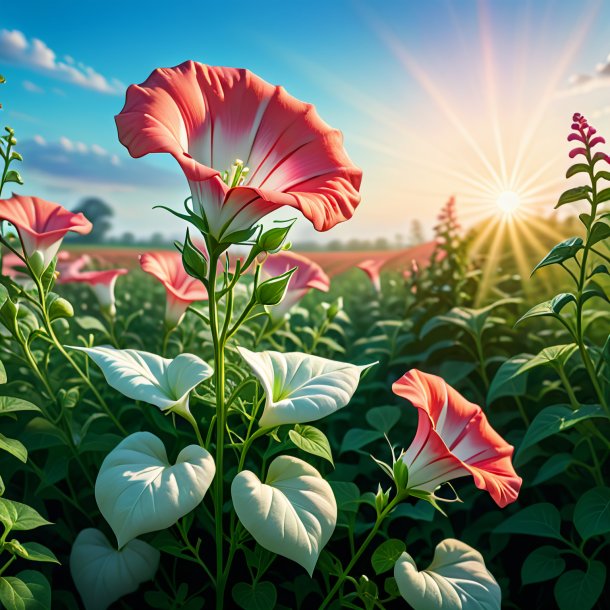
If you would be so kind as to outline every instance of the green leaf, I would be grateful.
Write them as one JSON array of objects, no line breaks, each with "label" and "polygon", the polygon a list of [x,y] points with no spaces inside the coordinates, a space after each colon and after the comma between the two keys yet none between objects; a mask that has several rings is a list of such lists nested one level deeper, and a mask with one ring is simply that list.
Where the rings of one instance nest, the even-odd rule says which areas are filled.
[{"label": "green leaf", "polygon": [[25,553],[18,551],[15,554],[31,561],[54,563],[60,564],[54,553],[46,547],[36,542],[25,542],[20,545],[25,551]]},{"label": "green leaf", "polygon": [[532,480],[531,485],[534,486],[538,485],[552,478],[565,471],[572,462],[574,457],[568,453],[559,453],[551,456],[538,470],[534,479]]},{"label": "green leaf", "polygon": [[7,376],[6,372],[5,367],[2,361],[0,361],[0,384],[5,384],[7,381]]},{"label": "green leaf", "polygon": [[275,586],[270,581],[262,581],[252,585],[242,582],[235,584],[232,590],[232,595],[233,599],[239,606],[245,610],[268,610],[276,607],[277,593]]},{"label": "green leaf", "polygon": [[[555,209],[565,204],[587,199],[588,195],[591,191],[591,186],[578,186],[570,189],[561,194],[556,205],[555,204]],[[572,168],[578,166],[573,166],[567,171],[569,172]]]},{"label": "green leaf", "polygon": [[598,204],[606,201],[610,200],[610,188],[606,188],[598,192],[596,197],[596,201]]},{"label": "green leaf", "polygon": [[402,553],[406,551],[406,546],[404,542],[398,539],[389,539],[382,543],[374,552],[371,558],[371,564],[376,574],[378,575],[393,569],[396,562]]},{"label": "green leaf", "polygon": [[560,532],[561,518],[558,510],[553,504],[547,503],[539,503],[527,507],[521,510],[517,513],[509,517],[494,529],[492,533],[501,534],[522,534],[546,537],[562,540]]},{"label": "green leaf", "polygon": [[26,570],[21,572],[15,577],[6,577],[0,578],[0,601],[7,610],[51,610],[51,588],[46,578],[38,572],[31,570]]},{"label": "green leaf", "polygon": [[521,443],[515,456],[515,462],[518,463],[520,458],[525,450],[546,438],[570,428],[582,421],[595,417],[607,417],[601,406],[597,405],[584,405],[579,409],[575,411],[566,405],[556,405],[545,408],[537,414],[528,429]]},{"label": "green leaf", "polygon": [[599,561],[591,561],[589,565],[586,573],[580,570],[571,570],[563,574],[555,584],[554,592],[556,600],[560,610],[591,610],[595,605],[604,588],[606,577],[606,567]]},{"label": "green leaf", "polygon": [[339,511],[356,513],[361,503],[361,499],[360,491],[357,485],[351,482],[341,481],[328,481],[333,491],[338,508]]},{"label": "green leaf", "polygon": [[368,410],[366,414],[366,421],[372,428],[382,433],[388,433],[398,422],[401,416],[401,412],[399,408],[391,406],[381,406]]},{"label": "green leaf", "polygon": [[520,372],[521,367],[533,357],[528,354],[523,354],[513,357],[503,363],[496,373],[490,385],[487,397],[487,405],[499,398],[507,396],[521,396],[526,393],[527,383],[527,372]]},{"label": "green leaf", "polygon": [[565,570],[565,562],[557,548],[553,546],[545,545],[534,550],[525,560],[521,569],[521,577],[523,585],[541,582],[556,578]]},{"label": "green leaf", "polygon": [[28,453],[26,447],[18,440],[9,438],[0,433],[0,450],[3,450],[11,454],[24,463],[27,462],[27,457]]},{"label": "green leaf", "polygon": [[4,182],[7,183],[16,183],[20,185],[22,185],[25,183],[19,173],[15,170],[9,170],[6,174]]},{"label": "green leaf", "polygon": [[358,451],[368,444],[383,437],[383,434],[378,431],[356,428],[351,428],[345,435],[341,444],[340,453],[343,453],[347,451]]},{"label": "green leaf", "polygon": [[568,168],[566,172],[566,178],[570,178],[578,173],[588,173],[589,169],[588,165],[583,163],[577,163]]},{"label": "green leaf", "polygon": [[25,504],[3,498],[0,498],[0,522],[9,530],[29,530],[34,529],[40,526],[52,524],[42,517],[36,510]]},{"label": "green leaf", "polygon": [[9,413],[23,411],[40,411],[40,409],[29,401],[14,397],[8,396],[0,396],[0,416]]},{"label": "green leaf", "polygon": [[334,465],[331,448],[328,440],[325,434],[321,431],[313,426],[296,424],[293,430],[289,430],[289,438],[296,446],[307,453],[321,457],[327,460]]},{"label": "green leaf", "polygon": [[601,220],[593,224],[588,240],[588,244],[590,247],[610,237],[610,225],[609,225]]},{"label": "green leaf", "polygon": [[581,537],[586,540],[594,536],[605,534],[610,532],[610,488],[606,487],[598,487],[588,491],[580,497],[576,505],[574,513],[574,524]]},{"label": "green leaf", "polygon": [[570,302],[577,302],[575,295],[571,293],[560,293],[552,299],[534,306],[515,323],[515,326],[528,318],[544,316],[550,316],[557,317],[561,310]]},{"label": "green leaf", "polygon": [[539,366],[550,365],[565,366],[569,359],[578,348],[577,344],[565,344],[563,345],[551,346],[544,349],[520,367],[516,374],[520,374]]},{"label": "green leaf", "polygon": [[92,331],[98,331],[107,334],[107,330],[100,320],[92,316],[78,316],[73,319],[83,330]]},{"label": "green leaf", "polygon": [[539,268],[550,265],[561,263],[571,258],[573,258],[578,251],[583,248],[583,240],[579,237],[573,237],[562,242],[553,247],[550,251],[534,268],[532,272],[532,276]]}]

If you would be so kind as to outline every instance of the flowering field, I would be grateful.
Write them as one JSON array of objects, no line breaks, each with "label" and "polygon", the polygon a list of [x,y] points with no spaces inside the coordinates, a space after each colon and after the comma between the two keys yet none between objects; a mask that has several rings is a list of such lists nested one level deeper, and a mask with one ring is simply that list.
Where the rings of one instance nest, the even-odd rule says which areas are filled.
[{"label": "flowering field", "polygon": [[[89,234],[91,221],[33,193],[8,195],[28,167],[12,128],[1,139],[0,414],[0,603],[9,610],[145,608],[339,609],[492,610],[500,607],[581,610],[610,607],[607,566],[610,560],[610,311],[609,302],[610,174],[604,139],[580,113],[566,119],[567,155],[572,161],[560,199],[547,204],[571,211],[573,232],[541,257],[510,252],[490,274],[471,246],[477,234],[462,228],[454,197],[440,209],[432,243],[397,252],[299,254],[290,248],[292,221],[261,225],[268,214],[283,209],[310,222],[321,233],[350,220],[359,205],[362,173],[345,151],[341,133],[324,122],[313,108],[248,71],[189,62],[154,71],[142,84],[127,88],[125,105],[116,118],[118,138],[134,158],[167,152],[178,162],[191,193],[184,205],[164,209],[182,221],[184,236],[173,252],[63,248],[68,233]],[[522,277],[514,260],[525,258],[533,277]],[[509,213],[513,202],[506,197],[498,204]]]}]

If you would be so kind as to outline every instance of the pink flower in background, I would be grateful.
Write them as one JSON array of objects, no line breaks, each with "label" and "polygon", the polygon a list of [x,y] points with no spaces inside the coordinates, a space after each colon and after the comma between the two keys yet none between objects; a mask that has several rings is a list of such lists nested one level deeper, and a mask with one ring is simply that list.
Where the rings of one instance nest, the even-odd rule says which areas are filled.
[{"label": "pink flower in background", "polygon": [[23,261],[17,255],[12,252],[5,252],[2,257],[2,274],[9,277],[14,280],[20,278],[27,278],[24,273],[14,268],[17,267],[24,267],[25,265]]},{"label": "pink flower in background", "polygon": [[165,151],[175,157],[189,182],[195,208],[205,215],[212,235],[219,239],[253,226],[259,219],[282,206],[297,208],[321,232],[351,217],[360,200],[361,170],[352,163],[344,150],[341,133],[322,121],[313,107],[292,97],[281,87],[272,85],[247,70],[211,66],[189,61],[175,67],[155,70],[143,84],[129,86],[125,106],[116,118],[119,138],[134,158]]},{"label": "pink flower in background", "polygon": [[12,198],[0,200],[0,220],[8,221],[16,228],[24,250],[29,259],[36,252],[40,252],[45,269],[57,254],[64,236],[70,231],[81,234],[88,234],[92,229],[92,224],[86,219],[82,213],[74,214],[57,204],[35,197],[22,196],[13,194]]},{"label": "pink flower in background", "polygon": [[286,294],[281,303],[271,308],[272,317],[277,318],[282,317],[313,288],[327,293],[331,285],[327,275],[320,266],[304,256],[288,251],[281,251],[275,254],[270,255],[266,258],[261,271],[261,281],[281,275],[293,268],[297,267],[290,280]]},{"label": "pink flower in background", "polygon": [[381,286],[380,271],[387,261],[386,257],[377,259],[368,259],[355,266],[364,271],[368,276],[377,292],[381,292]]},{"label": "pink flower in background", "polygon": [[[605,139],[601,136],[594,136],[597,132],[596,129],[590,126],[586,118],[578,112],[573,115],[572,132],[568,137],[568,141],[573,141],[577,142],[576,147],[569,152],[569,157],[573,158],[579,155],[586,156],[598,144],[605,144]],[[603,160],[610,164],[610,158],[607,154],[600,152],[593,155],[599,160]]]},{"label": "pink flower in background", "polygon": [[90,286],[98,299],[102,312],[110,317],[114,317],[116,313],[115,298],[114,290],[117,278],[128,273],[127,269],[121,268],[106,270],[96,270],[82,271],[83,267],[90,262],[90,257],[86,254],[73,261],[60,264],[59,275],[57,281],[58,284],[76,283],[84,283]]},{"label": "pink flower in background", "polygon": [[408,467],[409,473],[408,488],[432,493],[441,483],[463,476],[472,475],[477,488],[486,490],[501,508],[516,500],[523,480],[516,473],[510,461],[514,448],[505,441],[490,425],[480,407],[470,402],[439,377],[412,369],[392,385],[393,392],[411,402],[418,410],[418,429],[414,440],[402,458]]},{"label": "pink flower in background", "polygon": [[164,286],[167,294],[165,320],[167,325],[173,328],[179,324],[187,308],[191,303],[208,299],[207,291],[201,282],[187,274],[183,267],[181,255],[177,252],[167,252],[144,253],[139,258],[142,270],[152,275],[160,281]]}]

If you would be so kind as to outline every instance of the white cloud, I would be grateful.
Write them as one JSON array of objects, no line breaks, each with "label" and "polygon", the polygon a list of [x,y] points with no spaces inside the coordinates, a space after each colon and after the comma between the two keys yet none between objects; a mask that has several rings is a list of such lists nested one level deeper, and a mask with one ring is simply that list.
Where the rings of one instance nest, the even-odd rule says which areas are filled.
[{"label": "white cloud", "polygon": [[568,80],[568,87],[558,93],[562,96],[570,95],[583,93],[610,86],[610,54],[605,61],[597,64],[592,73],[577,73],[570,76]]},{"label": "white cloud", "polygon": [[141,189],[160,191],[169,190],[183,192],[186,188],[186,182],[179,171],[169,171],[149,164],[145,161],[122,157],[111,153],[98,144],[89,144],[63,136],[54,141],[48,141],[39,134],[32,139],[20,142],[19,150],[27,160],[27,169],[43,180],[45,185],[64,190],[84,193],[99,192],[131,192]]},{"label": "white cloud", "polygon": [[0,34],[0,60],[15,65],[24,66],[43,73],[54,78],[103,93],[121,95],[125,92],[125,85],[116,79],[108,79],[80,61],[76,64],[74,59],[69,56],[65,56],[63,61],[57,59],[56,53],[42,41],[35,38],[30,41],[18,30],[12,30],[1,29]]},{"label": "white cloud", "polygon": [[34,83],[28,80],[24,80],[22,84],[23,84],[24,89],[29,92],[39,94],[44,93],[44,89],[41,88],[41,87]]}]

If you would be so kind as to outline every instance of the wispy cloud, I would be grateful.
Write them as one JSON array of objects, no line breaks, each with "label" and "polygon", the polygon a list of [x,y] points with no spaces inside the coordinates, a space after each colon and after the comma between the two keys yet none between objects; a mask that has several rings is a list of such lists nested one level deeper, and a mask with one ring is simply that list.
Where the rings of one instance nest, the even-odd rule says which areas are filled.
[{"label": "wispy cloud", "polygon": [[594,70],[590,73],[577,73],[570,76],[568,80],[568,86],[559,92],[559,96],[563,96],[584,93],[601,88],[610,87],[610,54],[605,61],[597,64]]},{"label": "wispy cloud", "polygon": [[25,90],[29,92],[37,94],[41,94],[44,93],[44,89],[39,86],[36,84],[28,80],[24,80],[22,84]]},{"label": "wispy cloud", "polygon": [[155,190],[186,190],[186,184],[178,171],[172,172],[129,157],[121,158],[97,144],[89,144],[64,137],[56,141],[49,141],[37,134],[33,139],[20,142],[19,151],[24,157],[23,177],[29,172],[35,173],[46,184],[72,191],[91,192],[99,191],[110,192],[126,192],[138,189]]},{"label": "wispy cloud", "polygon": [[71,56],[64,56],[63,61],[57,59],[57,54],[42,41],[35,38],[28,40],[21,31],[2,29],[0,33],[0,61],[19,66],[23,66],[57,79],[85,88],[108,94],[117,95],[123,94],[125,87],[118,79],[108,79],[97,72],[91,67],[76,61]]}]

